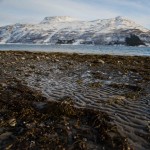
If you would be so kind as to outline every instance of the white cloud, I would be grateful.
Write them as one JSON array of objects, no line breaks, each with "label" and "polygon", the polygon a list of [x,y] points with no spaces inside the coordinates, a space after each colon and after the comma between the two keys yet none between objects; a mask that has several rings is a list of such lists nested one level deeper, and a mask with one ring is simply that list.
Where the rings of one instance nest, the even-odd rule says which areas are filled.
[{"label": "white cloud", "polygon": [[149,28],[150,30],[150,16],[148,15],[142,16],[144,15],[138,15],[130,18],[133,20],[137,23],[144,26],[145,27]]},{"label": "white cloud", "polygon": [[[26,23],[24,22],[31,23],[40,22],[44,17],[48,16],[52,16],[67,15],[71,16],[85,20],[91,20],[105,18],[111,18],[120,15],[132,18],[142,24],[148,26],[150,23],[149,21],[147,21],[149,17],[150,12],[149,9],[147,9],[150,4],[149,0],[144,0],[148,2],[146,7],[146,4],[141,4],[140,0],[108,0],[103,1],[101,0],[86,1],[80,0],[27,0],[23,1],[17,0],[12,0],[14,1],[7,0],[3,0],[3,3],[0,4],[0,8],[2,13],[4,14],[0,14],[0,19],[2,24],[20,22]],[[142,13],[146,11],[149,12],[149,13]],[[140,14],[140,18],[136,17]],[[129,12],[132,11],[132,14]],[[132,8],[133,10],[130,9]]]},{"label": "white cloud", "polygon": [[110,12],[108,11],[102,6],[98,8],[94,8],[96,7],[90,5],[87,3],[80,2],[80,3],[70,0],[35,0],[30,0],[22,1],[20,4],[19,0],[15,0],[11,1],[5,0],[5,6],[3,7],[11,7],[12,9],[28,11],[29,13],[30,11],[35,14],[36,13],[38,18],[38,14],[41,15],[71,15],[83,18],[83,17],[88,18],[92,18],[91,16],[96,17],[94,16],[98,16],[111,17],[116,15],[116,13],[114,12]]}]

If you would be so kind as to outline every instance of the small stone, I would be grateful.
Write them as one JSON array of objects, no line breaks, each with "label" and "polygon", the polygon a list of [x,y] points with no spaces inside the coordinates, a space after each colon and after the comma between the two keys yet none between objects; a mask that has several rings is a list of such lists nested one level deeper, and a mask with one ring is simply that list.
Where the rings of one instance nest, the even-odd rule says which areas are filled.
[{"label": "small stone", "polygon": [[104,64],[105,62],[103,60],[99,59],[97,60],[92,61],[92,63],[100,63]]},{"label": "small stone", "polygon": [[57,62],[59,62],[59,60],[57,59],[54,60]]},{"label": "small stone", "polygon": [[35,145],[35,141],[31,141],[30,146],[30,147],[34,147]]},{"label": "small stone", "polygon": [[13,118],[8,121],[9,125],[13,127],[16,126],[17,122],[15,118]]},{"label": "small stone", "polygon": [[148,105],[150,105],[150,100],[147,100],[146,103]]},{"label": "small stone", "polygon": [[112,75],[111,77],[110,75],[108,79],[112,79]]},{"label": "small stone", "polygon": [[67,125],[67,129],[70,130],[70,129]]},{"label": "small stone", "polygon": [[25,60],[25,57],[20,58],[23,60]]},{"label": "small stone", "polygon": [[112,95],[114,96],[111,96],[111,98],[119,100],[125,100],[127,98],[124,96],[116,95]]},{"label": "small stone", "polygon": [[74,136],[74,140],[75,139],[78,137]]},{"label": "small stone", "polygon": [[13,145],[14,144],[11,144],[7,146],[6,149],[6,150],[10,150]]},{"label": "small stone", "polygon": [[118,74],[121,75],[123,74],[119,71]]},{"label": "small stone", "polygon": [[103,60],[99,59],[98,58],[98,62],[104,64],[105,62]]},{"label": "small stone", "polygon": [[1,83],[2,87],[7,87],[7,84],[3,83]]},{"label": "small stone", "polygon": [[34,102],[33,104],[34,108],[38,109],[39,110],[43,110],[47,108],[48,106],[46,102]]},{"label": "small stone", "polygon": [[31,129],[35,127],[35,123],[34,122],[32,123],[27,123],[25,124],[26,128]]},{"label": "small stone", "polygon": [[87,138],[83,138],[83,141],[87,142]]},{"label": "small stone", "polygon": [[37,56],[37,59],[40,60],[40,58],[41,57]]}]

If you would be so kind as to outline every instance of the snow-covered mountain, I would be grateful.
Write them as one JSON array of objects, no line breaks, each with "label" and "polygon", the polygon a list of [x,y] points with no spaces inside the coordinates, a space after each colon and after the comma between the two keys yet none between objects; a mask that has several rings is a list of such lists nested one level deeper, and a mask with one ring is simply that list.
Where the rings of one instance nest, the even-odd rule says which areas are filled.
[{"label": "snow-covered mountain", "polygon": [[0,43],[57,43],[58,40],[69,40],[74,39],[76,43],[79,43],[79,41],[83,43],[89,43],[91,42],[97,44],[113,44],[117,43],[120,44],[124,44],[125,42],[125,38],[130,36],[130,34],[134,34],[138,36],[142,41],[146,43],[150,43],[150,30],[147,29],[141,26],[130,20],[120,16],[115,18],[99,20],[89,21],[81,21],[71,17],[67,16],[58,16],[54,17],[47,17],[42,21],[38,24],[17,24],[0,27]]}]

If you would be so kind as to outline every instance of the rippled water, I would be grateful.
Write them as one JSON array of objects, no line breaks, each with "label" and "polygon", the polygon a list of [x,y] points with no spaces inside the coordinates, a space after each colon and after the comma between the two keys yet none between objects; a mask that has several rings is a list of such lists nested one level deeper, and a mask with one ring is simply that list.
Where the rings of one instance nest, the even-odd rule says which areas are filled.
[{"label": "rippled water", "polygon": [[[117,126],[118,130],[123,134],[123,136],[127,137],[131,145],[137,149],[148,149],[148,144],[144,138],[142,137],[147,136],[147,132],[146,128],[148,125],[148,120],[150,120],[150,116],[149,105],[147,105],[147,101],[150,97],[149,96],[141,98],[135,101],[132,101],[125,99],[119,104],[112,104],[107,101],[113,100],[126,93],[127,94],[131,90],[127,88],[123,89],[117,89],[108,86],[109,84],[108,82],[102,83],[104,85],[96,88],[91,88],[86,85],[91,85],[91,82],[95,82],[95,81],[91,81],[91,73],[89,72],[83,72],[83,74],[81,74],[82,82],[83,83],[77,83],[78,79],[79,78],[75,76],[73,77],[67,77],[62,75],[63,73],[59,70],[57,69],[53,71],[55,75],[50,77],[42,77],[38,75],[33,75],[29,77],[27,81],[29,85],[35,88],[35,87],[43,91],[44,94],[51,100],[55,100],[65,96],[69,96],[70,97],[74,100],[77,107],[86,107],[98,109],[105,112],[109,114],[112,118]],[[96,81],[98,82],[103,82],[101,81]],[[119,98],[122,99],[122,97]]]},{"label": "rippled water", "polygon": [[[35,59],[30,59],[30,54],[19,54],[14,54],[14,59],[11,53],[4,59],[3,66],[7,61],[15,77],[16,76],[21,76],[25,75],[24,79],[29,86],[40,91],[50,100],[58,100],[66,96],[71,97],[77,107],[87,107],[93,109],[97,109],[104,112],[108,113],[112,119],[112,123],[116,124],[118,129],[120,133],[128,139],[130,144],[137,150],[150,150],[150,82],[149,78],[149,56],[147,59],[148,62],[144,62],[140,57],[135,60],[130,67],[130,63],[124,63],[123,67],[118,67],[124,62],[119,60],[117,65],[109,62],[93,64],[93,58],[88,61],[81,56],[83,60],[75,58],[74,59],[75,55],[69,58],[69,55],[61,55],[51,54],[51,57],[48,57],[46,53],[44,57],[41,54],[36,57],[31,57]],[[108,54],[131,55],[145,55],[150,56],[150,48],[127,47],[85,46],[71,46],[67,45],[59,46],[45,46],[45,50],[41,50],[39,45],[29,45],[26,47],[22,45],[18,45],[18,50],[14,46],[14,50],[16,50],[45,51],[54,52],[52,51],[74,52],[78,52],[104,54],[108,53]],[[10,65],[9,60],[16,61],[21,58],[21,63],[16,62],[17,66],[20,66],[18,70],[11,63]],[[13,51],[13,45],[4,45],[8,48],[6,50],[12,48]],[[143,79],[145,74],[147,74],[147,79]],[[144,63],[141,68],[140,67],[142,62]],[[140,87],[140,89],[137,89],[133,87]],[[113,85],[124,85],[122,86],[115,86]],[[30,46],[34,49],[29,49]],[[41,47],[44,48],[43,44]],[[115,49],[113,52],[113,48]]]},{"label": "rippled water", "polygon": [[[50,63],[49,65],[45,64],[43,68],[43,63],[38,62],[38,73],[34,73],[26,79],[28,85],[41,91],[51,100],[58,100],[63,97],[67,96],[71,97],[74,101],[77,107],[86,107],[99,110],[108,113],[110,117],[115,121],[112,122],[116,124],[119,131],[123,136],[127,137],[130,143],[135,149],[140,150],[142,149],[147,150],[149,149],[150,143],[146,140],[148,140],[150,115],[150,106],[149,83],[146,83],[143,88],[143,90],[148,89],[148,91],[144,94],[137,95],[135,94],[139,92],[131,88],[130,85],[135,85],[138,81],[142,80],[141,75],[132,71],[128,75],[113,71],[110,72],[111,69],[106,66],[108,65],[98,66],[94,69],[89,67],[84,63],[74,62],[72,67],[68,69],[64,69],[65,62],[57,64],[58,63]],[[128,85],[123,88],[119,87],[113,87],[113,83],[118,84]],[[92,75],[96,73],[103,76],[103,79],[97,79]],[[134,93],[135,95],[137,97],[128,98],[125,96],[130,94],[128,93]]]},{"label": "rippled water", "polygon": [[120,55],[128,55],[145,56],[150,56],[150,47],[136,47],[118,46],[104,46],[82,45],[46,45],[28,44],[1,44],[0,46],[0,50],[19,50],[32,51],[36,51],[53,52],[61,52],[78,53],[96,54],[103,54]]}]

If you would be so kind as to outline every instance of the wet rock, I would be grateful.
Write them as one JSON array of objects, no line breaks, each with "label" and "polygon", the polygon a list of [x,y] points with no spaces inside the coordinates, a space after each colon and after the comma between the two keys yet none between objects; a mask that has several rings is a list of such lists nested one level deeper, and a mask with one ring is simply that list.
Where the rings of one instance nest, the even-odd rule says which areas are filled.
[{"label": "wet rock", "polygon": [[98,59],[98,63],[100,63],[104,64],[106,62],[102,61],[104,60]]},{"label": "wet rock", "polygon": [[55,63],[60,61],[58,60],[60,59],[54,59],[53,62],[55,62]]},{"label": "wet rock", "polygon": [[114,96],[110,96],[109,100],[105,103],[112,104],[120,104],[127,98],[125,96],[113,95]]},{"label": "wet rock", "polygon": [[129,84],[130,85],[126,84],[125,83],[126,87],[127,87],[132,90],[136,92],[137,91],[141,91],[143,89],[141,87],[137,85],[133,85]]},{"label": "wet rock", "polygon": [[40,57],[39,56],[35,57],[39,60],[40,60]]},{"label": "wet rock", "polygon": [[103,86],[104,85],[100,82],[92,82],[94,83],[89,83],[88,86],[92,88],[98,88]]},{"label": "wet rock", "polygon": [[25,57],[21,57],[22,60],[25,60]]},{"label": "wet rock", "polygon": [[7,85],[6,83],[5,83],[1,83],[1,85],[3,88],[8,86]]},{"label": "wet rock", "polygon": [[96,79],[107,80],[109,78],[107,74],[103,72],[98,71],[96,72],[91,72],[92,76]]},{"label": "wet rock", "polygon": [[149,133],[150,131],[150,125],[147,126]]},{"label": "wet rock", "polygon": [[104,64],[105,62],[103,60],[99,59],[97,60],[92,61],[92,63],[99,63]]},{"label": "wet rock", "polygon": [[150,105],[150,100],[146,100],[145,104],[146,103],[148,105]]},{"label": "wet rock", "polygon": [[46,56],[45,59],[48,59],[46,60],[50,59],[50,58]]},{"label": "wet rock", "polygon": [[31,148],[35,146],[36,144],[36,142],[35,141],[31,141],[30,144],[30,146]]},{"label": "wet rock", "polygon": [[118,73],[119,75],[123,75],[122,74],[119,70]]},{"label": "wet rock", "polygon": [[42,110],[47,109],[48,105],[46,102],[33,102],[33,107],[39,110]]},{"label": "wet rock", "polygon": [[14,138],[13,133],[11,132],[6,132],[0,135],[0,144],[2,147],[0,148],[4,148],[5,144],[6,144],[13,140]]},{"label": "wet rock", "polygon": [[115,95],[111,96],[110,98],[118,100],[125,100],[127,98],[125,96]]},{"label": "wet rock", "polygon": [[17,123],[16,119],[14,118],[13,118],[8,121],[8,122],[10,126],[15,127]]},{"label": "wet rock", "polygon": [[122,61],[118,61],[118,64],[123,64],[123,62]]},{"label": "wet rock", "polygon": [[27,129],[31,129],[35,128],[36,124],[37,123],[33,122],[31,123],[24,123]]}]

